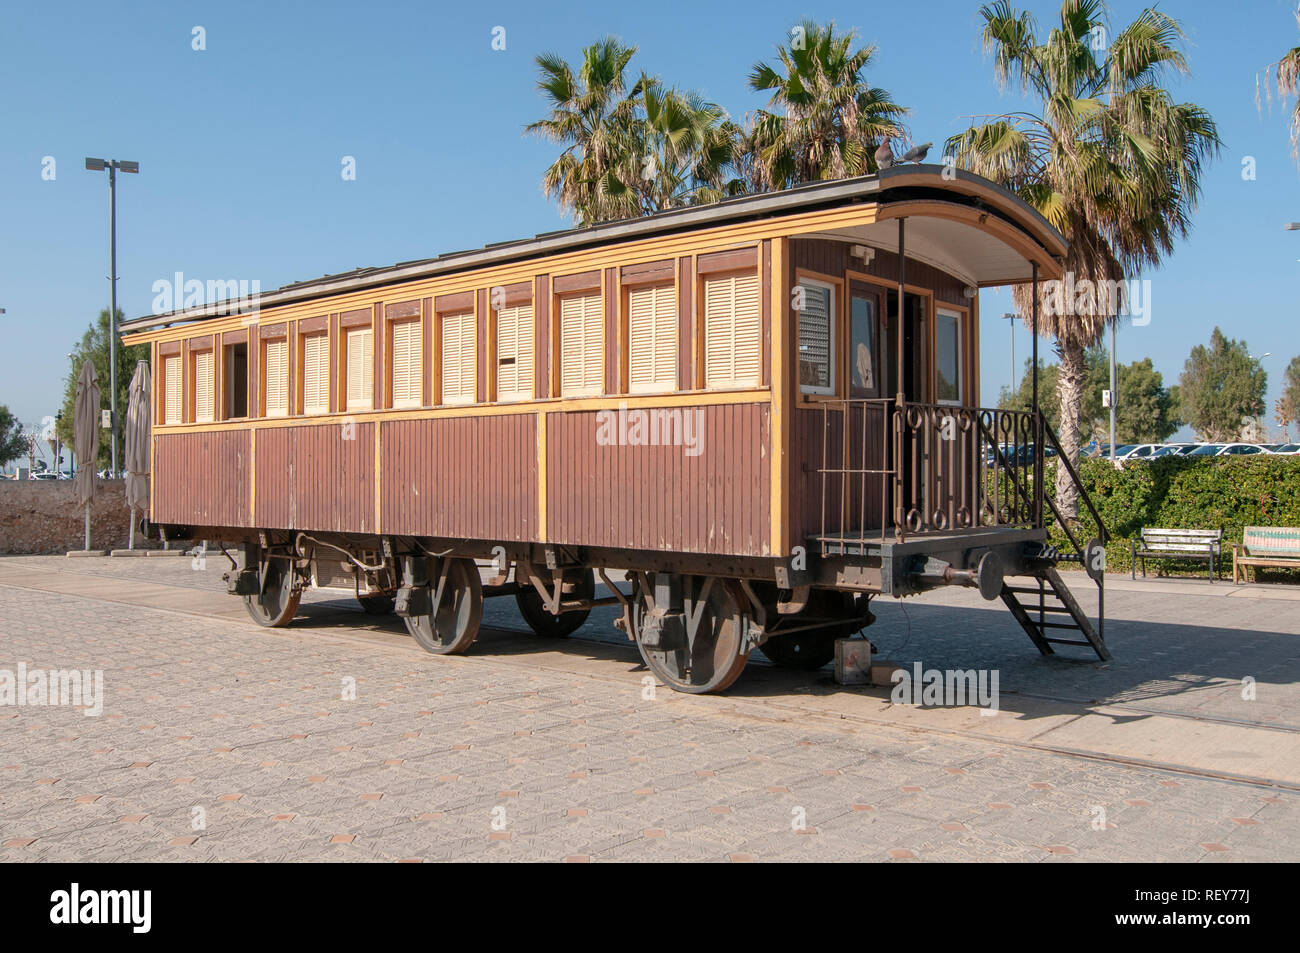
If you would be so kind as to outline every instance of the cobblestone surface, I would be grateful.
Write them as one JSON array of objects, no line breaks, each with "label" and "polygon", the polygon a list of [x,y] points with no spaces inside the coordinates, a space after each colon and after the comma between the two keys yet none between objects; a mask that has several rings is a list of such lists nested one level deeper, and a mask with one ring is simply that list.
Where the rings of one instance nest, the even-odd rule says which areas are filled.
[{"label": "cobblestone surface", "polygon": [[[0,578],[0,669],[103,669],[104,714],[88,718],[72,707],[0,707],[0,860],[727,860],[1018,861],[1107,860],[1263,861],[1300,858],[1300,793],[891,727],[835,725],[825,720],[739,712],[726,698],[684,698],[662,688],[647,699],[633,650],[594,619],[570,645],[575,672],[531,669],[525,659],[535,645],[507,598],[490,603],[481,647],[466,658],[434,658],[414,648],[396,620],[367,620],[348,601],[311,596],[304,617],[289,630],[4,585]],[[1231,618],[1206,618],[1208,600],[1134,593],[1107,594],[1116,663],[1099,666],[1040,659],[1004,612],[982,609],[970,593],[948,593],[907,604],[882,604],[872,637],[888,658],[938,667],[1001,666],[1004,689],[1059,698],[1063,704],[1105,699],[1179,713],[1300,728],[1295,603],[1234,600]],[[197,589],[219,589],[220,561],[210,556],[204,573],[183,559],[22,560],[21,565],[118,579]],[[1248,673],[1261,684],[1256,708],[1240,701],[1239,680]],[[577,670],[577,658],[608,657],[608,677]]]}]

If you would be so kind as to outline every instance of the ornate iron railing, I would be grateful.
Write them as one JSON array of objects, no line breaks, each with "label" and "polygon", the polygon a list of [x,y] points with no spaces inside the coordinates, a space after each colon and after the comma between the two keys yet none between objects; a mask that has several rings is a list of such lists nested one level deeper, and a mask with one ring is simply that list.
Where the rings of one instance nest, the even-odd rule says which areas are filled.
[{"label": "ornate iron railing", "polygon": [[821,539],[843,551],[846,544],[862,544],[878,537],[881,541],[997,526],[1030,528],[1043,526],[1044,493],[1042,416],[1029,412],[909,402],[900,406],[893,399],[836,399],[821,401]]}]

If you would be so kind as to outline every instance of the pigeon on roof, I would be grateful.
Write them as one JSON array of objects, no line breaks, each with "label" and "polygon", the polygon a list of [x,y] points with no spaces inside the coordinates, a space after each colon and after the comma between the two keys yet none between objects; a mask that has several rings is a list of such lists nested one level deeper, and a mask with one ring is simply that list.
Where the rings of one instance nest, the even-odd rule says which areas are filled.
[{"label": "pigeon on roof", "polygon": [[924,160],[933,143],[928,142],[908,150],[900,159],[901,162],[913,162],[919,164]]},{"label": "pigeon on roof", "polygon": [[879,169],[886,169],[891,167],[894,163],[894,156],[888,140],[886,138],[875,151],[875,157],[877,165]]}]

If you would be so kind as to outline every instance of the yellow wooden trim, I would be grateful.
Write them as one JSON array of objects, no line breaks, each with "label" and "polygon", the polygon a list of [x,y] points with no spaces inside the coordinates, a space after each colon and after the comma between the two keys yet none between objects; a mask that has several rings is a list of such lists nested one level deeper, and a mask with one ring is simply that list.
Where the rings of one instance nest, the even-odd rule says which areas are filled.
[{"label": "yellow wooden trim", "polygon": [[538,471],[538,539],[542,542],[548,542],[547,511],[548,485],[547,414],[544,410],[537,413],[537,449]]},{"label": "yellow wooden trim", "polygon": [[[574,273],[753,246],[765,239],[875,223],[878,209],[874,202],[754,222],[743,222],[682,234],[604,245],[597,248],[359,290],[261,309],[250,329],[256,335],[258,325],[275,324],[370,307],[378,300],[403,300],[470,291],[534,279],[537,275]],[[129,333],[122,338],[127,345],[153,341],[167,342],[249,326],[252,315],[236,315],[201,320],[166,328]]]},{"label": "yellow wooden trim", "polygon": [[791,424],[788,412],[789,397],[786,341],[789,333],[788,300],[786,288],[786,264],[788,239],[780,238],[771,242],[770,325],[771,419],[770,430],[771,447],[770,474],[770,541],[772,554],[784,557],[790,554],[789,502],[787,483]]},{"label": "yellow wooden trim", "polygon": [[616,410],[621,406],[632,408],[666,408],[771,403],[771,394],[769,388],[749,388],[736,390],[701,391],[566,399],[550,399],[487,405],[437,407],[396,411],[340,413],[307,416],[240,419],[218,424],[183,424],[154,427],[155,433],[165,435],[251,429],[271,429],[285,427],[337,425],[349,419],[355,423],[512,415],[544,412],[555,413],[600,410]]}]

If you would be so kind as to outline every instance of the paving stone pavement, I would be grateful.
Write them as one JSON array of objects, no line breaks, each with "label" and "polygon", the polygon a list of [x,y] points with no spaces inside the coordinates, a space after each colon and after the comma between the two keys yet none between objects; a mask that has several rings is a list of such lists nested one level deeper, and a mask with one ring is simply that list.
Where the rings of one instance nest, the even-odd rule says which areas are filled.
[{"label": "paving stone pavement", "polygon": [[[0,669],[103,669],[104,713],[93,718],[72,707],[0,707],[0,860],[515,861],[535,860],[1262,861],[1300,858],[1300,793],[898,727],[841,723],[727,698],[688,698],[661,688],[646,698],[643,672],[619,633],[595,635],[596,618],[571,643],[572,671],[528,666],[538,640],[525,634],[508,598],[489,602],[488,630],[467,658],[434,658],[415,649],[396,621],[366,619],[348,603],[315,596],[290,630],[129,604],[132,585],[151,583],[204,591],[219,588],[220,565],[211,558],[202,573],[180,559],[0,560],[4,564],[117,579],[118,600],[62,595],[0,582]],[[890,657],[946,667],[999,665],[1013,690],[1055,693],[1063,702],[1104,698],[1179,713],[1269,723],[1274,731],[1300,729],[1295,604],[1233,603],[1233,617],[1208,619],[1192,598],[1110,593],[1112,642],[1124,642],[1123,663],[1107,667],[1044,663],[1002,613],[979,608],[970,593],[946,593],[902,606],[882,602],[873,638]],[[1271,687],[1267,707],[1241,710],[1232,690],[1243,673]]]}]

